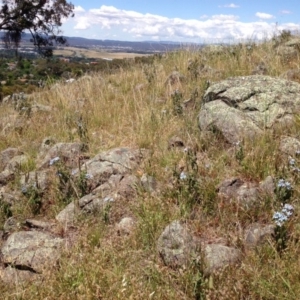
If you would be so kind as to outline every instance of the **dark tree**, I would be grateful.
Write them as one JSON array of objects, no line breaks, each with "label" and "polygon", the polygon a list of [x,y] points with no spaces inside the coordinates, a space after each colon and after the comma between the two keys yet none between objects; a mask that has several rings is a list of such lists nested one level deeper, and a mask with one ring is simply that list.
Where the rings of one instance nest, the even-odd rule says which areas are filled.
[{"label": "dark tree", "polygon": [[32,37],[30,40],[41,55],[48,56],[52,56],[53,46],[57,44],[66,44],[66,39],[62,36],[59,28],[62,24],[62,19],[73,16],[74,5],[64,0],[2,0],[2,5],[0,9],[0,31],[4,32],[3,40],[8,48],[9,47],[14,46],[17,50],[22,37],[22,33],[29,31]]}]

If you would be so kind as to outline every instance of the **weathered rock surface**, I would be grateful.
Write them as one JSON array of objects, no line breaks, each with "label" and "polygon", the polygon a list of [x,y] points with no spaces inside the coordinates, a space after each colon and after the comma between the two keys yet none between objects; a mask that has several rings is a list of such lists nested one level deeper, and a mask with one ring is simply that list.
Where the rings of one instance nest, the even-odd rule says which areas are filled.
[{"label": "weathered rock surface", "polygon": [[245,231],[245,245],[250,248],[253,248],[264,243],[265,242],[269,239],[271,239],[271,238],[274,233],[275,225],[262,225],[258,223],[254,223],[247,227]]},{"label": "weathered rock surface", "polygon": [[16,148],[8,148],[0,152],[0,168],[3,169],[4,169],[12,158],[18,155],[24,154],[21,151]]},{"label": "weathered rock surface", "polygon": [[[88,185],[93,189],[102,184],[110,179],[112,175],[124,175],[130,172],[137,167],[142,157],[142,152],[139,150],[134,150],[127,148],[116,148],[109,151],[104,152],[97,155],[93,158],[86,162],[82,165],[81,169],[86,171],[90,179]],[[74,172],[75,174],[79,174],[79,169],[75,169]]]},{"label": "weathered rock surface", "polygon": [[[78,204],[71,203],[55,217],[56,219],[63,224],[71,224],[80,213],[84,212],[88,213],[96,211],[99,212],[105,210],[106,205],[120,198],[130,199],[134,197],[135,191],[134,187],[138,182],[138,178],[130,173],[140,164],[142,153],[140,150],[134,150],[127,148],[117,148],[96,155],[95,157],[84,163],[81,169],[86,172],[88,194],[79,199]],[[74,169],[73,172],[76,177],[80,173],[80,169]]]},{"label": "weathered rock surface", "polygon": [[42,273],[44,269],[55,265],[60,256],[60,252],[63,242],[62,238],[55,237],[49,234],[37,231],[19,231],[21,232],[16,232],[10,235],[3,245],[1,249],[3,263],[14,267],[20,269],[32,271],[38,273]]},{"label": "weathered rock surface", "polygon": [[133,219],[134,218],[129,217],[125,217],[117,224],[116,228],[119,235],[129,235],[133,232],[135,223]]},{"label": "weathered rock surface", "polygon": [[175,221],[168,225],[165,229],[159,238],[157,244],[157,248],[160,255],[163,261],[167,266],[176,267],[182,267],[187,266],[193,254],[196,253],[196,244],[193,237],[183,225],[181,225],[179,221]]},{"label": "weathered rock surface", "polygon": [[3,283],[11,285],[15,285],[24,284],[25,282],[36,281],[39,279],[41,279],[41,275],[25,270],[19,270],[9,266],[9,267],[2,269],[0,269],[0,278]]},{"label": "weathered rock surface", "polygon": [[220,269],[228,265],[234,264],[238,262],[241,258],[241,252],[237,249],[220,244],[209,244],[205,246],[204,251],[204,255],[205,267],[204,271],[207,275],[213,272],[218,269]]},{"label": "weathered rock surface", "polygon": [[232,178],[224,180],[222,183],[221,182],[217,188],[218,193],[219,197],[222,197],[229,201],[236,201],[240,204],[246,208],[250,206],[254,203],[258,201],[259,197],[259,194],[258,185],[254,183],[248,183],[238,178]]},{"label": "weathered rock surface", "polygon": [[158,253],[159,253],[165,265],[172,267],[188,267],[188,266],[192,259],[197,259],[201,258],[200,262],[204,263],[203,269],[206,274],[212,273],[212,272],[227,265],[237,263],[241,257],[240,251],[232,247],[228,247],[221,244],[208,244],[202,243],[194,237],[188,232],[187,228],[181,225],[179,221],[175,221],[168,225],[159,238],[157,244]]},{"label": "weathered rock surface", "polygon": [[288,136],[286,137],[282,137],[280,141],[279,150],[284,154],[293,157],[300,154],[300,141],[297,139],[293,137],[288,137]]},{"label": "weathered rock surface", "polygon": [[266,129],[270,128],[276,123],[289,124],[293,118],[293,114],[299,112],[300,108],[300,84],[282,79],[259,75],[241,77],[233,77],[215,84],[208,88],[203,99],[204,104],[200,110],[199,119],[199,123],[201,130],[215,130],[221,133],[229,143],[236,143],[246,137],[251,138],[263,133]]},{"label": "weathered rock surface", "polygon": [[58,161],[62,163],[66,166],[72,168],[78,167],[80,157],[85,151],[86,146],[84,144],[80,143],[57,143],[48,150],[46,154],[42,157],[38,157],[37,169],[41,169],[49,167],[51,164],[51,160],[58,157]]},{"label": "weathered rock surface", "polygon": [[22,192],[25,193],[30,189],[33,188],[38,190],[42,192],[46,191],[49,187],[52,180],[51,173],[49,170],[42,170],[40,171],[33,171],[28,173],[21,176],[20,181],[22,188]]}]

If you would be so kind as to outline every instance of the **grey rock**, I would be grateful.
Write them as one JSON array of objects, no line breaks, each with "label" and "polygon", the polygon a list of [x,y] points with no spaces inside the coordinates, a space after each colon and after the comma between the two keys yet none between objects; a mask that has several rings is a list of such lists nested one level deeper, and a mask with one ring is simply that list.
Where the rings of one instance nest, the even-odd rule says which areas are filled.
[{"label": "grey rock", "polygon": [[100,212],[104,210],[105,206],[109,203],[114,201],[114,198],[110,196],[102,197],[97,195],[89,194],[80,199],[79,202],[79,206],[81,210],[88,213],[95,212]]},{"label": "grey rock", "polygon": [[280,141],[279,148],[280,151],[284,154],[288,156],[294,157],[297,155],[297,151],[300,151],[300,141],[297,139],[293,137],[288,137],[288,136],[286,137],[282,137]]},{"label": "grey rock", "polygon": [[232,179],[227,179],[218,185],[217,189],[219,197],[223,197],[229,201],[235,201],[240,204],[245,208],[249,208],[252,204],[256,203],[259,199],[259,194],[258,185],[254,183],[248,183],[238,178],[230,178]]},{"label": "grey rock", "polygon": [[275,226],[273,225],[262,225],[258,223],[253,223],[246,228],[245,233],[245,239],[244,237],[246,247],[252,248],[262,244],[272,237],[274,233]]},{"label": "grey rock", "polygon": [[4,185],[8,184],[8,182],[13,180],[15,177],[15,173],[21,169],[22,165],[26,165],[24,164],[28,163],[28,158],[26,155],[22,154],[20,155],[14,156],[13,158],[8,161],[6,165],[4,170],[0,173],[0,186],[4,186]]},{"label": "grey rock", "polygon": [[241,253],[239,250],[232,247],[228,247],[221,244],[209,244],[205,246],[204,251],[204,255],[205,267],[204,272],[207,274],[213,273],[213,272],[226,266],[229,265],[235,264],[239,262],[241,258]]},{"label": "grey rock", "polygon": [[20,179],[20,183],[22,187],[22,190],[27,190],[32,187],[40,191],[41,192],[43,192],[49,189],[52,179],[52,175],[49,170],[44,170],[40,171],[34,171],[30,172],[27,174],[22,175]]},{"label": "grey rock", "polygon": [[143,174],[141,178],[141,184],[145,191],[152,192],[156,191],[157,187],[157,183],[155,178],[146,174]]},{"label": "grey rock", "polygon": [[37,231],[19,231],[21,232],[16,232],[9,236],[3,245],[1,249],[3,262],[5,265],[9,265],[26,270],[30,270],[41,274],[45,268],[53,267],[57,262],[60,256],[60,251],[63,244],[63,239],[61,238],[55,237],[49,234]]},{"label": "grey rock", "polygon": [[[72,224],[78,215],[83,212],[87,213],[104,211],[105,207],[120,198],[125,198],[129,199],[135,196],[135,186],[138,182],[138,178],[130,173],[139,165],[143,155],[141,150],[134,150],[127,148],[117,148],[99,154],[87,161],[82,165],[81,169],[85,170],[87,178],[87,189],[91,192],[79,199],[77,207],[74,202],[71,203],[55,217],[56,219],[63,224]],[[79,169],[73,169],[74,176],[79,176]]]},{"label": "grey rock", "polygon": [[55,226],[55,223],[51,222],[48,222],[40,220],[31,219],[27,219],[25,222],[25,224],[31,228],[36,228],[41,230],[45,230],[45,231],[50,229]]},{"label": "grey rock", "polygon": [[38,159],[37,165],[37,169],[49,168],[50,166],[50,161],[54,158],[58,157],[59,159],[58,161],[62,163],[67,167],[72,168],[78,167],[80,160],[81,154],[82,156],[86,149],[86,147],[84,144],[80,143],[57,143],[48,150],[47,153],[43,157],[39,156]]},{"label": "grey rock", "polygon": [[279,123],[286,126],[290,124],[295,113],[299,112],[300,108],[300,84],[282,79],[259,75],[253,75],[242,77],[233,77],[210,86],[206,92],[203,98],[204,103],[200,111],[199,118],[199,125],[201,130],[215,130],[221,133],[228,142],[232,143],[236,143],[246,137],[251,139],[258,135],[263,133],[267,129],[273,127],[274,124]]},{"label": "grey rock", "polygon": [[135,188],[138,183],[138,180],[136,176],[132,175],[126,175],[120,182],[120,183],[117,190],[118,195],[129,200],[135,196],[136,194],[136,188]]},{"label": "grey rock", "polygon": [[168,225],[160,236],[157,243],[157,250],[165,264],[166,265],[172,267],[186,267],[190,261],[197,248],[193,237],[183,225],[181,225],[179,221],[175,221]]},{"label": "grey rock", "polygon": [[274,180],[272,176],[267,176],[264,180],[259,183],[259,188],[261,192],[271,196],[274,195],[275,188],[275,184]]},{"label": "grey rock", "polygon": [[56,216],[56,220],[62,224],[67,227],[73,225],[74,223],[74,222],[79,214],[80,211],[74,201],[70,203]]},{"label": "grey rock", "polygon": [[16,156],[19,155],[24,154],[21,151],[16,148],[8,148],[0,152],[0,169],[4,169],[11,159]]},{"label": "grey rock", "polygon": [[0,270],[0,278],[3,283],[14,286],[15,285],[23,285],[24,283],[33,282],[37,282],[37,281],[42,279],[41,275],[25,270],[20,270],[10,266],[8,267]]},{"label": "grey rock", "polygon": [[8,170],[14,172],[18,171],[23,166],[21,165],[26,165],[28,163],[29,159],[27,155],[22,154],[20,155],[14,156],[6,165],[5,170]]},{"label": "grey rock", "polygon": [[202,243],[190,234],[187,229],[181,225],[179,221],[175,221],[168,225],[159,238],[157,244],[158,251],[165,265],[176,268],[181,267],[187,267],[192,259],[199,260],[201,264],[203,263],[203,269],[205,274],[209,274],[228,265],[237,263],[241,257],[241,253],[239,250],[232,247],[228,247],[221,244],[208,244]]},{"label": "grey rock", "polygon": [[129,235],[133,232],[135,223],[133,219],[134,218],[129,217],[125,217],[117,224],[116,228],[119,235]]},{"label": "grey rock", "polygon": [[5,233],[9,233],[14,232],[19,230],[21,226],[20,222],[14,217],[9,217],[11,218],[8,218],[5,222],[3,226],[3,229]]},{"label": "grey rock", "polygon": [[20,195],[18,195],[15,193],[9,193],[1,191],[0,192],[0,201],[3,203],[5,203],[9,205],[10,206],[11,206],[18,202],[19,198]]},{"label": "grey rock", "polygon": [[[88,187],[91,191],[97,187],[108,181],[114,175],[119,175],[124,176],[127,174],[132,172],[139,164],[143,155],[140,150],[134,150],[127,148],[116,148],[109,151],[104,152],[97,155],[93,158],[87,161],[82,165],[81,169],[86,171],[87,175],[89,178],[87,183]],[[73,170],[75,174],[79,174],[79,169]]]}]

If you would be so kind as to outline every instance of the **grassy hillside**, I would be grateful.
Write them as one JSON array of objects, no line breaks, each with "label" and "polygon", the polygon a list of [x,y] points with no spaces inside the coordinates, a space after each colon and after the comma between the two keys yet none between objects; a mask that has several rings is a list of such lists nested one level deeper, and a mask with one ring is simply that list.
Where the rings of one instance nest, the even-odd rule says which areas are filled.
[{"label": "grassy hillside", "polygon": [[[160,185],[160,192],[155,195],[138,188],[136,198],[112,207],[105,216],[96,214],[78,220],[73,229],[79,240],[70,250],[65,252],[57,268],[49,270],[42,283],[32,283],[11,287],[0,283],[1,299],[194,299],[298,299],[300,290],[299,228],[299,178],[285,171],[287,164],[278,149],[280,135],[299,137],[300,124],[299,120],[287,130],[272,135],[268,133],[252,141],[245,140],[240,150],[228,144],[219,135],[200,132],[197,117],[205,91],[211,83],[233,76],[249,76],[257,66],[264,64],[266,75],[276,77],[290,69],[299,69],[300,55],[286,59],[278,55],[274,43],[266,42],[258,45],[251,43],[225,47],[221,52],[185,50],[166,54],[161,57],[156,57],[152,63],[136,65],[109,75],[92,74],[81,78],[71,84],[61,83],[46,87],[41,92],[33,94],[29,102],[51,106],[51,111],[20,115],[11,105],[1,105],[0,118],[4,124],[8,116],[24,119],[23,129],[1,132],[0,151],[10,147],[17,147],[32,159],[21,169],[21,173],[33,170],[42,140],[50,136],[60,142],[81,141],[88,144],[90,156],[115,147],[124,146],[149,149],[150,154],[135,175],[140,177],[145,173],[154,177]],[[247,211],[218,200],[216,192],[217,185],[229,176],[237,176],[251,182],[260,182],[269,175],[278,178],[285,173],[293,185],[293,194],[289,202],[295,207],[295,213],[286,227],[288,238],[283,251],[278,251],[278,239],[274,239],[252,251],[245,249],[240,229],[253,222],[272,223],[272,216],[280,205],[274,197],[259,206]],[[212,240],[219,238],[242,251],[244,257],[241,264],[227,267],[206,278],[195,261],[187,269],[174,269],[164,266],[156,250],[156,242],[165,227],[173,220],[180,220],[188,225],[194,235]],[[31,217],[50,220],[63,208],[63,203],[58,199],[57,190],[49,191],[52,201],[47,208],[35,215],[29,206],[20,205],[13,213],[21,220]],[[179,137],[183,142],[197,156],[198,168],[193,174],[195,181],[186,183],[176,188],[174,181],[179,170],[191,168],[192,161],[184,150],[168,145],[173,136]],[[115,224],[124,216],[131,216],[136,222],[135,231],[128,237],[120,236],[116,233]],[[196,103],[190,108],[182,108],[181,104],[189,98]],[[175,70],[183,76],[181,80],[173,80],[168,77]],[[211,67],[214,71],[198,72],[202,65]],[[6,220],[5,212],[2,208],[1,220]],[[60,234],[64,235],[63,227]]]}]

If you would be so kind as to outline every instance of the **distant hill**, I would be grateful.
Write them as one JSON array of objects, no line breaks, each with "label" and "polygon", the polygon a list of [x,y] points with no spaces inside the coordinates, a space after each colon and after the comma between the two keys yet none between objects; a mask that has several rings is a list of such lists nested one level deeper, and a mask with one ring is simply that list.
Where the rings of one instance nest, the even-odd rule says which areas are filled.
[{"label": "distant hill", "polygon": [[[79,37],[66,37],[68,45],[73,47],[88,48],[94,48],[103,49],[110,52],[123,52],[146,53],[153,53],[169,51],[191,46],[196,47],[201,47],[204,45],[198,44],[186,43],[182,43],[171,41],[128,41],[110,40],[106,40],[90,39]],[[31,35],[26,33],[22,34],[22,41],[21,46],[26,44],[30,43]],[[4,33],[0,32],[0,40],[3,34]]]}]

